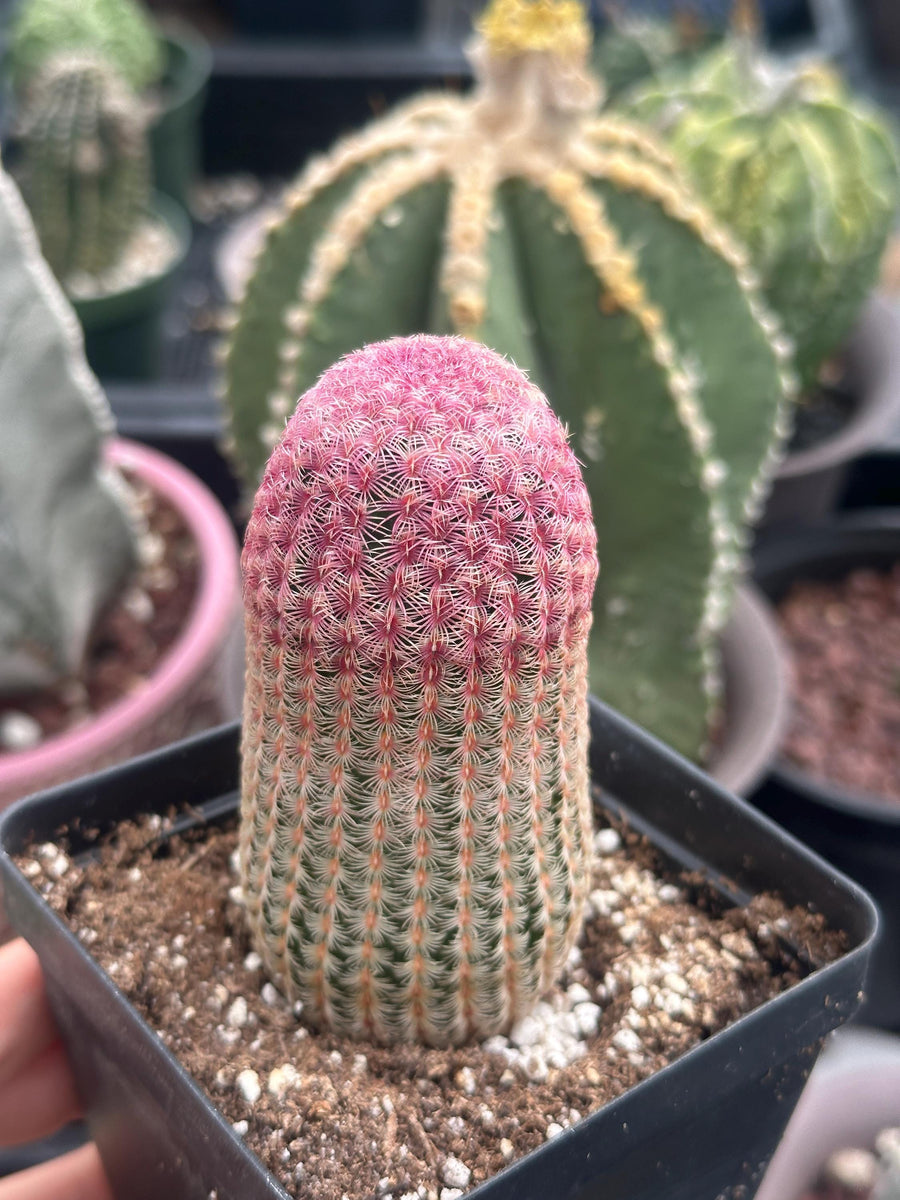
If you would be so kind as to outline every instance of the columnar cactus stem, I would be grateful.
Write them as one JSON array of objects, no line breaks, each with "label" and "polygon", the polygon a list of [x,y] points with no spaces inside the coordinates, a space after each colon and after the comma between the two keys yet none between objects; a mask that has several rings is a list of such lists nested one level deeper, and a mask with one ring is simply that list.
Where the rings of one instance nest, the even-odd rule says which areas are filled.
[{"label": "columnar cactus stem", "polygon": [[158,82],[165,68],[163,48],[154,24],[140,0],[20,0],[10,30],[7,60],[14,85],[19,95],[24,95],[33,81],[50,60],[61,54],[82,53],[103,59],[135,92],[141,92]]},{"label": "columnar cactus stem", "polygon": [[58,278],[64,282],[81,274],[95,278],[119,261],[149,207],[150,176],[145,109],[128,87],[103,60],[81,53],[62,54],[48,61],[29,90],[21,116],[19,131],[23,147],[23,187],[46,257]]},{"label": "columnar cactus stem", "polygon": [[248,666],[243,739],[241,869],[253,939],[273,976],[314,1024],[359,1037],[447,1044],[508,1029],[554,980],[577,934],[589,879],[591,816],[587,762],[587,640],[597,561],[588,495],[563,429],[539,391],[498,355],[463,339],[422,336],[370,346],[339,362],[302,398],[266,469],[247,532],[244,559]]}]

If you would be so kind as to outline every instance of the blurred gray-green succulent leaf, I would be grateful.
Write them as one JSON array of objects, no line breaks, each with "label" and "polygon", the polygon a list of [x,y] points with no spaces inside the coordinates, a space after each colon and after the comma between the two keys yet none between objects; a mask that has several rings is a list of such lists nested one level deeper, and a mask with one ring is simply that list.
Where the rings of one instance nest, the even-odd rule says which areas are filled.
[{"label": "blurred gray-green succulent leaf", "polygon": [[158,32],[142,5],[134,0],[21,0],[9,37],[8,66],[16,91],[21,93],[48,59],[61,52],[85,51],[104,57],[138,93],[157,83],[163,75],[165,64],[163,46]]},{"label": "blurred gray-green succulent leaf", "polygon": [[45,257],[58,278],[67,287],[81,277],[96,279],[122,259],[146,215],[150,203],[151,175],[146,106],[110,63],[95,54],[79,50],[62,52],[47,60],[29,85],[19,112],[17,136],[22,148],[21,184]]},{"label": "blurred gray-green succulent leaf", "polygon": [[74,674],[80,667],[97,618],[127,580],[137,558],[136,528],[131,518],[124,481],[104,460],[104,444],[112,429],[112,417],[98,383],[87,367],[78,322],[42,256],[29,214],[16,186],[0,165],[0,525],[0,695],[45,686]]}]

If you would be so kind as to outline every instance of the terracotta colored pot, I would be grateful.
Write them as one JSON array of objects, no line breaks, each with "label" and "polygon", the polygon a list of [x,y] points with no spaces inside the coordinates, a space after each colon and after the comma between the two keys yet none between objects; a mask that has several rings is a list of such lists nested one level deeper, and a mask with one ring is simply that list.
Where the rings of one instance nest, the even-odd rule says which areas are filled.
[{"label": "terracotta colored pot", "polygon": [[162,659],[144,687],[114,703],[92,719],[33,748],[0,754],[0,809],[19,796],[83,775],[233,717],[239,713],[242,684],[238,550],[234,530],[220,505],[203,484],[171,459],[138,444],[117,439],[109,444],[108,455],[117,466],[136,475],[177,509],[196,540],[200,563],[198,590],[181,634]]}]

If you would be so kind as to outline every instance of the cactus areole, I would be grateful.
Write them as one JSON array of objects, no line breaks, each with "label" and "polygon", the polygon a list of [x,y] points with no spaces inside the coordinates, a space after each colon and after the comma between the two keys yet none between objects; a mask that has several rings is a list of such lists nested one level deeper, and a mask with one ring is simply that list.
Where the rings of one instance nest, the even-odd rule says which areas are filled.
[{"label": "cactus areole", "polygon": [[494,348],[529,372],[570,430],[591,498],[604,563],[595,603],[590,664],[592,691],[684,752],[699,754],[715,692],[715,644],[727,612],[745,524],[759,508],[784,432],[790,349],[760,302],[747,258],[681,180],[668,155],[642,127],[598,110],[603,85],[589,72],[590,28],[581,5],[571,0],[493,0],[470,49],[479,83],[471,96],[432,95],[414,100],[312,163],[289,191],[255,264],[228,347],[225,378],[234,450],[248,480],[256,480],[298,396],[337,358],[365,343],[421,331],[462,334]]},{"label": "cactus areole", "polygon": [[247,652],[242,779],[241,871],[251,930],[270,973],[313,1025],[373,1040],[450,1044],[507,1030],[554,980],[579,931],[592,851],[587,748],[587,642],[597,562],[589,498],[563,428],[542,395],[516,367],[466,339],[422,336],[371,345],[338,362],[301,400],[266,468],[249,525],[243,554]]}]

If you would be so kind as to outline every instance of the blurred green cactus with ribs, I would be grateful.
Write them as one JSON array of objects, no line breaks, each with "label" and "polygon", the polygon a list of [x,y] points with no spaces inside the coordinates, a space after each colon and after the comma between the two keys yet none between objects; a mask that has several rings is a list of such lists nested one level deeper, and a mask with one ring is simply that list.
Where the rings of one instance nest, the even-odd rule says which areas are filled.
[{"label": "blurred green cactus with ribs", "polygon": [[[747,15],[744,28],[737,28],[724,44],[702,57],[691,71],[664,74],[623,100],[623,112],[656,128],[707,204],[744,242],[759,273],[766,297],[795,345],[796,365],[804,385],[811,386],[824,359],[841,347],[876,279],[880,261],[900,200],[896,143],[885,119],[870,106],[852,97],[830,67],[820,62],[787,63],[763,52]],[[751,7],[745,4],[737,10],[749,14]]]},{"label": "blurred green cactus with ribs", "polygon": [[233,451],[249,480],[255,480],[297,399],[335,358],[368,341],[425,330],[466,335],[501,352],[531,374],[568,427],[592,500],[602,567],[595,599],[590,661],[592,691],[689,755],[701,753],[715,701],[717,636],[726,618],[746,525],[759,508],[784,435],[792,375],[789,345],[761,301],[747,255],[684,183],[670,156],[641,125],[597,111],[602,87],[589,70],[590,26],[576,0],[493,0],[471,51],[478,81],[472,96],[432,95],[413,100],[312,163],[288,192],[255,263],[227,347],[225,372]]},{"label": "blurred green cactus with ribs", "polygon": [[243,559],[247,664],[242,747],[241,875],[253,940],[272,975],[312,1025],[380,1041],[416,1040],[441,1046],[507,1031],[556,979],[579,931],[590,875],[592,827],[588,765],[587,644],[597,560],[589,497],[563,427],[540,392],[512,365],[471,340],[423,335],[371,345],[339,361],[304,395],[268,463],[247,530]]},{"label": "blurred green cactus with ribs", "polygon": [[61,53],[81,52],[103,58],[117,71],[133,90],[139,93],[161,80],[165,65],[162,43],[153,23],[140,3],[135,0],[21,0],[10,30],[7,61],[15,89],[21,96],[47,62]]},{"label": "blurred green cactus with ribs", "polygon": [[140,101],[109,65],[91,55],[67,52],[47,61],[31,85],[21,113],[18,131],[22,148],[22,184],[44,254],[58,278],[64,283],[81,274],[96,278],[119,261],[148,210],[150,194],[150,170],[145,111]]}]

